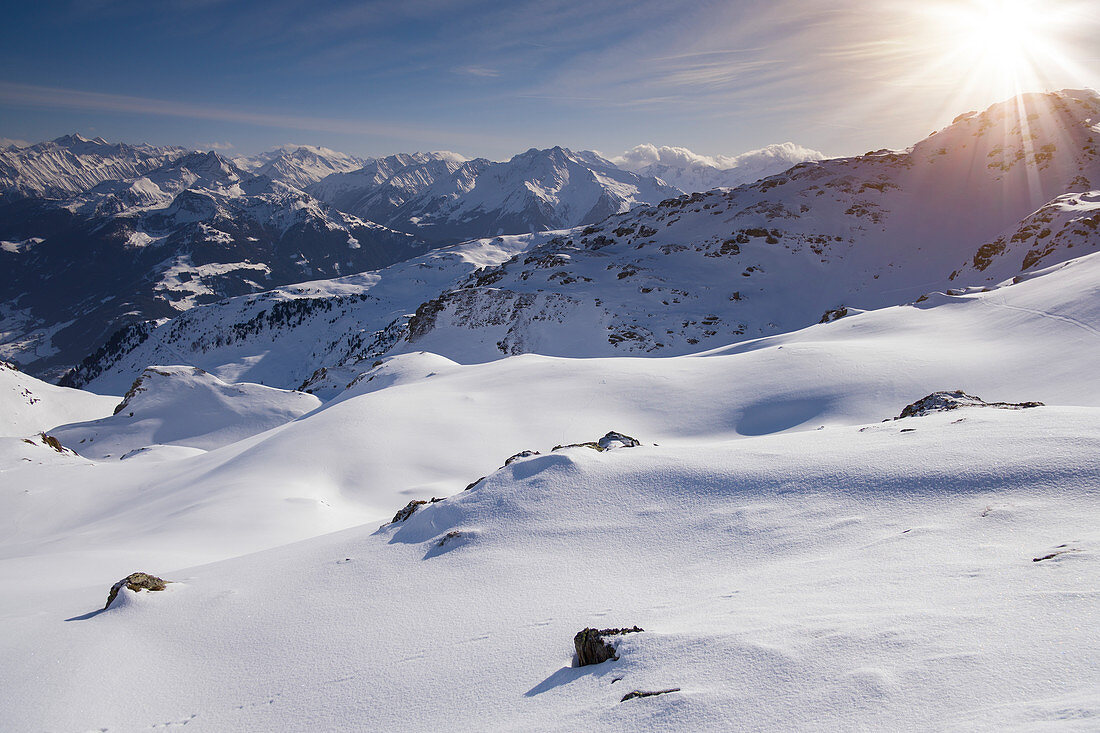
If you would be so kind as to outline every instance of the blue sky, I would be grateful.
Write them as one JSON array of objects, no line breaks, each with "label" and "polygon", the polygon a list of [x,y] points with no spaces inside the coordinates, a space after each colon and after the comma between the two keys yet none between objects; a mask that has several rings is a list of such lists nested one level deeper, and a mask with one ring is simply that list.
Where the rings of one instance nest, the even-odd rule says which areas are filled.
[{"label": "blue sky", "polygon": [[[1004,98],[1003,54],[978,59],[971,46],[997,43],[981,35],[1002,2],[1028,6],[1026,49],[1026,74],[1015,74],[1022,90],[1100,85],[1099,3],[1088,0],[748,0],[568,0],[406,0],[389,2],[205,0],[74,0],[8,3],[0,36],[0,137],[35,141],[74,131],[113,139],[199,147],[224,146],[229,153],[250,153],[288,143],[313,143],[363,155],[418,149],[447,149],[500,159],[528,148],[559,144],[614,154],[642,142],[689,147],[703,154],[734,154],[786,139],[836,155],[909,144],[963,112]],[[975,11],[974,17],[949,15],[955,8]],[[943,16],[922,12],[935,5],[945,9]]]}]

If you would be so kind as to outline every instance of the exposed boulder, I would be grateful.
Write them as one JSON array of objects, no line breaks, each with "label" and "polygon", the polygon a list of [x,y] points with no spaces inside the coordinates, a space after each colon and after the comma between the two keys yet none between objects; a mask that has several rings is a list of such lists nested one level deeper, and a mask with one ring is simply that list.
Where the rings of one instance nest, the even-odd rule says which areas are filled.
[{"label": "exposed boulder", "polygon": [[895,420],[911,417],[925,416],[934,412],[948,411],[965,407],[987,407],[1016,410],[1044,406],[1042,402],[1009,403],[1003,402],[987,402],[978,397],[966,393],[961,390],[941,391],[933,393],[907,406]]},{"label": "exposed boulder", "polygon": [[630,628],[622,628],[604,629],[586,628],[576,634],[574,638],[574,643],[579,667],[602,663],[609,660],[618,659],[615,648],[605,637],[616,636],[631,633],[639,633],[643,631],[640,627],[636,626]]},{"label": "exposed boulder", "polygon": [[144,590],[151,591],[163,591],[169,582],[150,574],[142,572],[135,572],[117,582],[111,587],[104,610],[111,606],[121,589],[126,588],[132,591],[137,592]]},{"label": "exposed boulder", "polygon": [[614,431],[610,431],[597,442],[602,450],[607,450],[620,447],[627,448],[641,446],[640,442],[634,438]]}]

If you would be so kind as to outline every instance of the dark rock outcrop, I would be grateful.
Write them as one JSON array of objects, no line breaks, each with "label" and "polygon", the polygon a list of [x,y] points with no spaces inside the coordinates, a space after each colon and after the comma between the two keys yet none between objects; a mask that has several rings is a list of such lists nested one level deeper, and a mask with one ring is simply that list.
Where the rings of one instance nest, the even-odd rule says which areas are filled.
[{"label": "dark rock outcrop", "polygon": [[623,447],[625,448],[641,446],[640,442],[634,438],[615,431],[610,431],[597,441],[597,445],[603,450],[606,450],[617,447]]},{"label": "dark rock outcrop", "polygon": [[642,444],[636,439],[621,433],[614,431],[610,431],[597,441],[591,441],[573,444],[555,446],[552,450],[555,451],[576,447],[588,447],[600,452],[614,448],[622,448],[637,447]]},{"label": "dark rock outcrop", "polygon": [[66,450],[57,438],[46,434],[47,433],[40,433],[41,438],[43,443],[54,450],[59,453],[65,453]]},{"label": "dark rock outcrop", "polygon": [[454,541],[462,537],[462,532],[456,530],[452,530],[443,536],[438,542],[436,546],[441,548]]},{"label": "dark rock outcrop", "polygon": [[822,324],[833,322],[849,315],[849,309],[846,307],[841,307],[839,308],[833,309],[826,311],[819,322]]},{"label": "dark rock outcrop", "polygon": [[934,412],[948,411],[965,407],[989,407],[1001,409],[1024,409],[1045,406],[1042,402],[1009,403],[1003,402],[987,402],[978,397],[966,393],[961,390],[941,391],[933,393],[907,406],[895,420],[911,417],[925,416]]},{"label": "dark rock outcrop", "polygon": [[641,698],[677,692],[679,692],[681,688],[677,687],[653,691],[647,691],[635,690],[623,696],[620,702],[625,702],[632,699]]},{"label": "dark rock outcrop", "polygon": [[521,459],[539,455],[542,454],[538,451],[524,450],[508,458],[504,464],[504,468],[510,465],[514,462]]},{"label": "dark rock outcrop", "polygon": [[411,516],[423,505],[443,501],[442,498],[431,497],[430,501],[420,500],[412,500],[404,507],[397,512],[390,523],[394,523],[403,522]]},{"label": "dark rock outcrop", "polygon": [[576,634],[574,638],[574,644],[579,667],[602,663],[609,660],[618,659],[615,648],[605,637],[622,635],[629,633],[639,633],[644,630],[635,625],[633,628],[620,628],[604,629],[586,628]]},{"label": "dark rock outcrop", "polygon": [[123,587],[135,592],[144,590],[151,591],[163,591],[169,582],[150,574],[142,572],[135,572],[117,582],[111,587],[104,610],[110,607]]}]

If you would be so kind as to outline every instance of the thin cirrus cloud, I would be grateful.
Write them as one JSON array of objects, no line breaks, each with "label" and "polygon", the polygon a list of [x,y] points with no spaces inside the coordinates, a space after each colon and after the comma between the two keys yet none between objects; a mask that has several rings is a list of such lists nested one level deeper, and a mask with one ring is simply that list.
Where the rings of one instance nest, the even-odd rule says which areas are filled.
[{"label": "thin cirrus cloud", "polygon": [[0,103],[25,106],[139,114],[218,121],[292,130],[355,135],[366,135],[395,140],[443,138],[474,144],[480,144],[496,139],[482,135],[412,126],[363,121],[247,111],[159,99],[21,84],[0,81]]},{"label": "thin cirrus cloud", "polygon": [[500,77],[501,73],[498,69],[485,66],[473,65],[466,65],[454,69],[455,72],[464,75],[477,77],[490,78]]}]

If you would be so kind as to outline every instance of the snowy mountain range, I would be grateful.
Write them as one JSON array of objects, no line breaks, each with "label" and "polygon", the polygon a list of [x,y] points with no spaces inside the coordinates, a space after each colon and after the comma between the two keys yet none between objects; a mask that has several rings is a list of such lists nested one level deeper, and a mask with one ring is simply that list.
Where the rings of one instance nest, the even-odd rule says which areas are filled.
[{"label": "snowy mountain range", "polygon": [[5,266],[0,278],[0,355],[39,375],[54,378],[104,344],[119,328],[170,317],[195,305],[291,283],[378,268],[423,252],[427,247],[488,234],[542,231],[596,222],[639,204],[652,204],[681,193],[654,178],[624,171],[594,153],[533,149],[505,163],[465,159],[452,153],[402,154],[367,161],[322,147],[290,146],[256,156],[227,159],[216,152],[198,153],[175,148],[118,145],[71,135],[46,143],[3,151],[0,185],[0,259]]},{"label": "snowy mountain range", "polygon": [[0,199],[0,321],[2,325],[1,354],[38,374],[58,376],[123,326],[172,317],[197,304],[318,277],[330,277],[387,265],[425,251],[427,245],[413,237],[337,211],[295,188],[265,176],[246,173],[216,153],[186,153],[130,179],[101,181],[85,191],[60,199],[32,198]]},{"label": "snowy mountain range", "polygon": [[187,153],[185,148],[142,145],[111,144],[101,138],[87,139],[76,133],[22,148],[11,146],[0,150],[0,197],[6,198],[30,196],[37,197],[60,198],[85,191],[103,181],[136,178]]},{"label": "snowy mountain range", "polygon": [[359,171],[327,177],[307,190],[335,207],[436,242],[453,242],[480,236],[546,231],[593,223],[642,203],[656,203],[682,192],[650,176],[626,172],[594,153],[557,147],[546,150],[532,149],[500,164],[483,159],[463,160],[447,153],[400,155],[374,161]]},{"label": "snowy mountain range", "polygon": [[[692,194],[613,216],[600,224],[559,233],[477,240],[441,249],[374,273],[286,288],[195,309],[155,329],[122,339],[88,359],[64,383],[108,392],[123,389],[148,364],[184,360],[224,378],[258,380],[280,387],[309,389],[327,397],[337,394],[370,364],[389,355],[426,350],[463,363],[490,361],[509,354],[535,353],[573,357],[687,354],[709,347],[772,336],[866,310],[953,297],[1008,283],[1100,248],[1095,233],[1100,210],[1100,159],[1094,120],[1100,116],[1100,97],[1088,91],[1025,97],[1022,109],[1006,103],[963,118],[906,151],[878,151],[864,156],[801,164],[785,173],[734,189]],[[1030,138],[1021,133],[1021,121],[1030,115]]]},{"label": "snowy mountain range", "polygon": [[364,159],[319,146],[300,145],[289,146],[255,156],[239,156],[232,159],[233,163],[242,169],[303,190],[310,185],[332,174],[342,173],[358,169],[366,163]]}]

